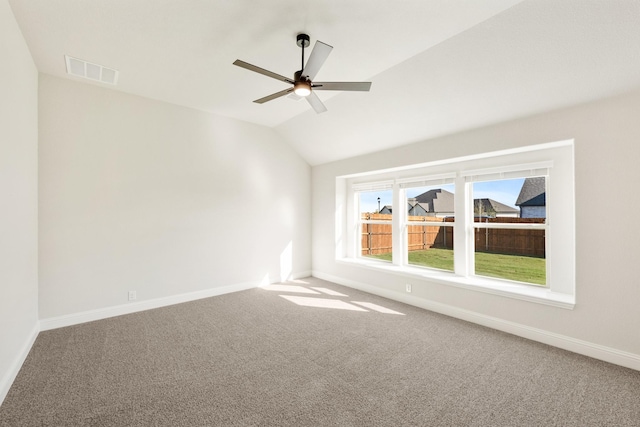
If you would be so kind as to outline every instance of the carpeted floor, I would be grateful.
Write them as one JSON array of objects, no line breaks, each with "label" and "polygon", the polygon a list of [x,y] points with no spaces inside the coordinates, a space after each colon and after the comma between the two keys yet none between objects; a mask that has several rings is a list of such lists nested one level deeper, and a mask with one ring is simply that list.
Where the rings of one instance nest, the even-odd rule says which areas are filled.
[{"label": "carpeted floor", "polygon": [[640,373],[510,335],[312,278],[264,289],[256,289],[40,333],[26,361],[0,409],[0,426],[640,426]]}]

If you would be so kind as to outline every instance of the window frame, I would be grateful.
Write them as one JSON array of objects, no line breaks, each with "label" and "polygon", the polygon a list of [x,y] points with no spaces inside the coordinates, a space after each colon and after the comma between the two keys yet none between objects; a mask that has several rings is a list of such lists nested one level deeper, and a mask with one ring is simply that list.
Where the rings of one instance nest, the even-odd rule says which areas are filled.
[{"label": "window frame", "polygon": [[[362,256],[362,247],[361,238],[363,225],[369,224],[374,225],[384,225],[389,224],[389,221],[379,220],[363,220],[360,205],[360,194],[367,192],[393,190],[393,186],[394,184],[392,180],[388,180],[384,181],[378,181],[352,185],[353,201],[355,207],[356,205],[355,228],[356,230],[355,235],[359,236],[356,243],[356,254],[359,257],[375,260],[374,258]],[[383,260],[377,260],[381,262],[388,262]]]},{"label": "window frame", "polygon": [[[398,179],[399,195],[405,206],[408,202],[407,191],[412,188],[443,186],[453,184],[455,189],[455,183],[456,173],[451,172],[434,175],[421,176],[410,178]],[[408,234],[409,226],[422,225],[409,221],[407,212],[404,212],[404,216],[400,218],[402,233],[403,243],[400,254],[401,258],[401,265],[416,268],[441,271],[444,272],[455,272],[455,258],[454,261],[454,270],[450,271],[427,266],[422,266],[414,264],[410,264],[408,260],[409,251],[408,247],[409,239]],[[453,234],[455,237],[455,220],[452,222],[442,222],[440,226],[454,229]],[[455,199],[455,190],[454,192],[454,201]]]},{"label": "window frame", "polygon": [[[474,210],[473,202],[474,198],[473,191],[473,184],[480,182],[490,182],[507,179],[538,177],[545,177],[545,192],[549,193],[549,183],[550,181],[549,172],[553,167],[552,161],[538,163],[519,165],[481,170],[466,171],[461,174],[465,180],[465,184],[469,190],[469,195],[470,209]],[[545,232],[545,255],[549,249],[549,241],[547,237],[549,226],[550,217],[548,204],[544,206],[546,214],[544,223],[503,223],[475,222],[475,212],[471,213],[470,224],[474,238],[472,238],[469,259],[470,274],[479,277],[488,277],[475,273],[475,231],[478,229],[502,229],[525,230],[540,230]],[[549,269],[545,267],[545,284],[541,285],[527,282],[516,282],[532,286],[541,286],[546,288],[550,288]],[[509,280],[505,279],[494,278],[500,280]]]},{"label": "window frame", "polygon": [[[402,275],[500,295],[572,309],[575,304],[575,200],[573,187],[573,140],[569,140],[517,149],[403,167],[337,178],[346,194],[351,196],[351,208],[359,213],[356,189],[382,180],[393,189],[392,246],[392,263],[361,256],[360,239],[354,240],[354,234],[359,236],[361,220],[346,225],[346,250],[337,250],[336,257],[338,261],[361,266],[367,268],[380,269]],[[475,229],[489,226],[474,222],[472,187],[475,177],[482,175],[488,181],[492,176],[511,177],[545,176],[547,192],[551,187],[551,182],[571,179],[556,187],[561,194],[547,193],[547,216],[544,224],[491,224],[491,228],[531,228],[545,230],[546,285],[540,285],[478,275],[474,271],[474,235]],[[406,193],[412,182],[433,182],[444,179],[453,180],[455,219],[452,224],[454,232],[454,271],[443,270],[408,264],[407,230],[410,223],[405,207],[407,200]],[[550,207],[555,199],[566,198],[570,199],[565,205],[567,212],[555,218]],[[567,259],[570,265],[563,265],[558,259]],[[570,239],[560,245],[557,239]],[[554,232],[565,227],[566,233]],[[535,158],[533,162],[525,161],[531,157]],[[353,233],[355,225],[359,233]]]}]

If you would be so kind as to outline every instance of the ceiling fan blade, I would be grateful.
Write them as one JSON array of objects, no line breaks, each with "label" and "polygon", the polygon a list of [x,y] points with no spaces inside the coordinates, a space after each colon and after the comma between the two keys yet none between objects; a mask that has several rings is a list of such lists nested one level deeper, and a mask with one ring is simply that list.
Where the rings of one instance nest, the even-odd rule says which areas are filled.
[{"label": "ceiling fan blade", "polygon": [[248,63],[240,60],[237,60],[232,63],[235,65],[257,73],[288,83],[293,84],[293,80],[281,75],[264,69]]},{"label": "ceiling fan blade", "polygon": [[313,80],[315,76],[331,52],[333,47],[324,43],[320,41],[316,41],[313,49],[305,66],[302,74],[306,76],[311,80]]},{"label": "ceiling fan blade", "polygon": [[289,93],[293,92],[293,88],[289,88],[284,90],[283,90],[253,101],[255,103],[263,104],[264,103],[278,98],[288,94]]},{"label": "ceiling fan blade", "polygon": [[330,90],[353,91],[369,91],[371,86],[371,82],[314,82],[312,85],[313,90]]},{"label": "ceiling fan blade", "polygon": [[287,98],[289,98],[295,101],[298,101],[304,98],[298,95],[293,92],[287,96]]},{"label": "ceiling fan blade", "polygon": [[327,111],[327,109],[320,99],[316,95],[312,90],[311,94],[306,97],[306,99],[315,111],[315,112],[319,114]]}]

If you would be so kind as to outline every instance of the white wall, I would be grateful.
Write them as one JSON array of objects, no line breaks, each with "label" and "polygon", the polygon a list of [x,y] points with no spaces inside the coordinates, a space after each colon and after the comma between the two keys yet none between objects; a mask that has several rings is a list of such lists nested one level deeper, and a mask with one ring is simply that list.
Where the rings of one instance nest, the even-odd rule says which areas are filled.
[{"label": "white wall", "polygon": [[[577,303],[574,310],[552,307],[453,287],[424,280],[411,280],[413,287],[410,303],[447,307],[451,311],[476,319],[491,318],[522,331],[535,330],[538,336],[546,335],[550,342],[559,336],[566,342],[575,340],[583,346],[621,354],[629,359],[636,368],[640,367],[640,288],[635,267],[640,256],[638,241],[640,237],[640,200],[636,195],[640,177],[639,161],[640,157],[640,93],[636,92],[558,111],[422,142],[386,151],[314,167],[312,171],[312,261],[314,275],[334,279],[345,284],[370,286],[373,291],[407,301],[403,286],[409,279],[392,274],[339,263],[335,261],[335,176],[431,161],[541,143],[575,139],[576,231],[576,291]],[[593,203],[619,206],[614,217],[606,217]]]},{"label": "white wall", "polygon": [[38,162],[37,94],[38,86],[37,70],[7,1],[1,0],[0,5],[0,55],[2,62],[0,69],[0,373],[0,401],[1,403],[37,332],[38,276],[37,170]]},{"label": "white wall", "polygon": [[135,290],[139,301],[233,285],[252,286],[310,272],[310,166],[272,131],[263,127],[91,85],[41,74],[39,98],[40,153],[39,199],[40,207],[40,317],[44,319],[125,304],[128,290]]}]

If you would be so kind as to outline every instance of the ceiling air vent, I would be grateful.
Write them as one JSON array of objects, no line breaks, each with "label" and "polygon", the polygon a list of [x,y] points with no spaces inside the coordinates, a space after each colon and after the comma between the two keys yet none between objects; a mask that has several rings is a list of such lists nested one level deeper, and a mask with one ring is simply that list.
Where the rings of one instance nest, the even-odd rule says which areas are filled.
[{"label": "ceiling air vent", "polygon": [[79,77],[108,84],[116,85],[119,72],[116,70],[65,55],[66,66],[68,74]]}]

